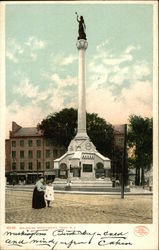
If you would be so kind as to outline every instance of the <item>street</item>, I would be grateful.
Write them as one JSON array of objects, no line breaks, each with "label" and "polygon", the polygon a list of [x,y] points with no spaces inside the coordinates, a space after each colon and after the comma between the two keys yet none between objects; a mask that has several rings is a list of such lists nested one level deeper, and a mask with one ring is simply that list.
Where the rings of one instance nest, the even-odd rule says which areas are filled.
[{"label": "street", "polygon": [[125,196],[125,199],[121,199],[120,195],[98,195],[90,194],[92,195],[79,194],[55,193],[55,200],[51,203],[51,207],[37,210],[38,209],[32,209],[32,192],[22,191],[18,191],[14,190],[6,190],[6,201],[5,199],[6,213],[5,222],[8,223],[103,223],[107,224],[114,223],[134,223],[140,224],[142,223],[147,224],[152,223],[152,195],[130,195]]}]

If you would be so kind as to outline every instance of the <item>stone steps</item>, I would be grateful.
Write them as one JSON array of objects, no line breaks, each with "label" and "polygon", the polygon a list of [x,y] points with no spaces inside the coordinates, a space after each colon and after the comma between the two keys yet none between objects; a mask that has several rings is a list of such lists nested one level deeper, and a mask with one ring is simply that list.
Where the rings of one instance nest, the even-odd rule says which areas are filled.
[{"label": "stone steps", "polygon": [[[57,191],[66,191],[89,192],[121,192],[121,187],[101,186],[85,186],[83,185],[79,186],[71,185],[71,187],[67,187],[66,185],[54,185],[54,190]],[[34,186],[33,185],[27,186],[18,185],[13,188],[11,185],[10,187],[8,186],[6,190],[22,191],[26,192],[24,191],[32,192],[34,188]],[[125,192],[130,192],[130,188],[125,187]]]},{"label": "stone steps", "polygon": [[[104,187],[100,186],[98,187],[88,186],[90,187],[82,186],[71,186],[71,188],[67,187],[64,187],[60,186],[58,187],[54,187],[54,190],[59,190],[63,191],[61,190],[71,191],[86,192],[121,192],[121,187]],[[125,192],[130,192],[130,188],[125,188]]]}]

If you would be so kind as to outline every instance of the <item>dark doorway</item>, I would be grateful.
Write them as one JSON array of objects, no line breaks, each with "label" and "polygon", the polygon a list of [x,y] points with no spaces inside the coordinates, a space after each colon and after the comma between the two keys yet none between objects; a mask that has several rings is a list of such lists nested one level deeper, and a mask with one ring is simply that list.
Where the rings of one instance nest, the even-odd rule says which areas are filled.
[{"label": "dark doorway", "polygon": [[99,162],[99,163],[96,164],[96,178],[104,178],[105,176],[104,165],[103,164]]}]

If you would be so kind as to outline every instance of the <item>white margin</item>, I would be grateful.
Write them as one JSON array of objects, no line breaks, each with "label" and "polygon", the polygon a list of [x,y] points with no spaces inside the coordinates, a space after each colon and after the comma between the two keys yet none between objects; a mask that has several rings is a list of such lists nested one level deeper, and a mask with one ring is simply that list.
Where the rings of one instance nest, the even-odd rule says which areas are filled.
[{"label": "white margin", "polygon": [[[153,57],[154,55],[153,64],[153,133],[153,147],[154,145],[153,152],[153,189],[154,193],[153,194],[153,216],[154,220],[152,225],[154,230],[154,239],[157,244],[156,238],[158,240],[158,166],[159,143],[158,140],[158,108],[159,104],[158,91],[158,56],[157,58],[158,52],[158,24],[157,26],[158,18],[158,2],[154,1],[67,1],[69,2],[63,1],[24,1],[12,1],[8,2],[4,1],[5,2],[0,2],[0,61],[0,227],[1,225],[0,232],[0,240],[1,242],[3,230],[2,229],[5,223],[5,216],[4,218],[5,210],[5,150],[5,109],[6,105],[5,100],[5,5],[10,5],[19,4],[17,5],[26,4],[99,4],[152,4],[153,6]],[[156,245],[156,250],[158,249]],[[18,224],[15,225],[18,226]]]},{"label": "white margin", "polygon": [[5,174],[5,118],[5,69],[5,5],[4,3],[0,3],[0,56],[0,105],[0,241],[2,238],[3,231],[2,229],[5,222]]}]

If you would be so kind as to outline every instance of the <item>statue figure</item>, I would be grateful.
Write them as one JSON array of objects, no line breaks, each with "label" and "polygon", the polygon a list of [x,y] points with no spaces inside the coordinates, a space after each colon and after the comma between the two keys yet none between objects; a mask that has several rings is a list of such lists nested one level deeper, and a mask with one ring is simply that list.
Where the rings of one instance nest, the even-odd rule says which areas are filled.
[{"label": "statue figure", "polygon": [[75,13],[77,16],[77,20],[79,24],[79,28],[78,33],[79,33],[78,40],[83,39],[87,40],[85,31],[86,27],[83,17],[84,16],[80,16],[80,20],[78,14],[76,13],[78,12]]}]

